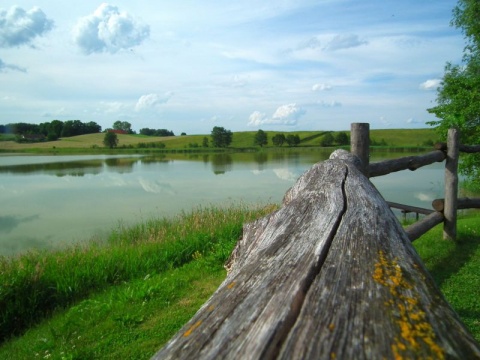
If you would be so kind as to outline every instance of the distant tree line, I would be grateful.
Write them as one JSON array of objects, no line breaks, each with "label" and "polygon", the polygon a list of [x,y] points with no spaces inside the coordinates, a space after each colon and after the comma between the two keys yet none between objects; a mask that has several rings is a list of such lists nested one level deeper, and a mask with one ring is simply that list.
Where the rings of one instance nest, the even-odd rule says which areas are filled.
[{"label": "distant tree line", "polygon": [[[289,134],[286,136],[282,133],[278,133],[273,136],[271,140],[273,145],[281,147],[285,142],[289,147],[294,147],[299,145],[301,141],[298,134]],[[260,129],[255,135],[254,140],[254,145],[258,145],[261,147],[268,144],[268,138],[267,133]]]},{"label": "distant tree line", "polygon": [[151,136],[157,136],[162,137],[175,136],[173,132],[165,129],[158,129],[142,128],[139,133],[142,135]]},{"label": "distant tree line", "polygon": [[53,120],[52,121],[39,124],[32,124],[20,122],[21,123],[12,123],[5,125],[0,125],[0,133],[5,134],[14,134],[20,139],[25,137],[42,135],[46,140],[51,141],[56,140],[61,137],[66,137],[101,132],[101,126],[94,122],[93,121],[85,123],[79,120],[69,120],[65,121]]}]

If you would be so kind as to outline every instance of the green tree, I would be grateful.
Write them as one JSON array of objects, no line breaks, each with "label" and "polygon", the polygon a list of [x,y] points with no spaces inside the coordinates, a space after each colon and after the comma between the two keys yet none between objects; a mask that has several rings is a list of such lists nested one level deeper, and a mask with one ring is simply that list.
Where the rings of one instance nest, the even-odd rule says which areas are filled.
[{"label": "green tree", "polygon": [[131,124],[129,123],[130,122],[117,120],[113,124],[113,129],[123,131],[128,134],[133,134],[134,132],[131,128]]},{"label": "green tree", "polygon": [[274,146],[281,146],[285,143],[286,139],[284,134],[283,133],[281,134],[275,134],[272,138],[272,142]]},{"label": "green tree", "polygon": [[[453,11],[453,18],[450,25],[461,28],[466,40],[462,63],[458,64],[447,63],[442,81],[437,91],[436,106],[427,110],[436,116],[437,120],[428,123],[436,127],[441,137],[445,139],[449,128],[454,127],[460,129],[460,141],[465,144],[480,144],[480,15],[480,0],[459,0]],[[480,154],[461,155],[460,170],[476,187],[480,187]]]},{"label": "green tree", "polygon": [[212,130],[211,135],[212,143],[213,147],[228,147],[231,143],[233,139],[233,135],[231,131],[227,130],[223,127],[214,127]]},{"label": "green tree", "polygon": [[258,145],[261,147],[263,147],[263,145],[267,145],[268,143],[268,139],[267,132],[266,134],[263,130],[259,129],[255,135],[254,140],[254,145]]},{"label": "green tree", "polygon": [[338,145],[348,145],[350,141],[348,135],[344,132],[338,132],[335,136],[335,143]]},{"label": "green tree", "polygon": [[209,146],[208,142],[209,142],[207,137],[204,137],[203,139],[202,146],[206,148]]},{"label": "green tree", "polygon": [[320,142],[320,144],[322,147],[326,147],[334,145],[335,139],[332,133],[331,132],[327,132],[322,138]]},{"label": "green tree", "polygon": [[300,139],[298,134],[292,135],[294,134],[290,134],[286,136],[286,141],[289,146],[298,146],[296,145],[300,144]]},{"label": "green tree", "polygon": [[111,131],[107,131],[105,134],[103,142],[103,144],[111,149],[112,149],[117,146],[119,141],[117,135],[117,134]]}]

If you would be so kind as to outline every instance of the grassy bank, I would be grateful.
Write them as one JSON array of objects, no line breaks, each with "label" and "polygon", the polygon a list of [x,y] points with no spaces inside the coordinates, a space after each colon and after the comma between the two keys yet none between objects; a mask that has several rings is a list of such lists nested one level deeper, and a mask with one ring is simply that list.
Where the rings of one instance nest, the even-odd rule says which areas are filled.
[{"label": "grassy bank", "polygon": [[[0,272],[1,290],[2,333],[4,337],[14,331],[22,335],[4,342],[0,348],[0,358],[19,359],[43,358],[60,359],[148,359],[189,319],[214,291],[225,277],[223,265],[241,232],[242,224],[271,211],[271,207],[250,210],[246,208],[205,209],[182,215],[172,220],[155,220],[129,228],[118,229],[106,244],[92,243],[59,252],[30,254],[11,259],[3,259]],[[413,243],[442,291],[474,336],[480,341],[480,233],[480,217],[461,218],[458,225],[459,239],[457,243],[443,241],[441,225]],[[24,319],[22,328],[15,322]]]},{"label": "grassy bank", "polygon": [[[100,153],[111,152],[103,146],[104,133],[70,137],[51,142],[29,143],[17,143],[13,141],[0,141],[0,152],[11,152],[70,153]],[[137,135],[130,135],[118,134],[119,148],[113,151],[135,152],[170,151],[176,150],[203,151],[214,151],[215,149],[202,147],[204,137],[210,138],[210,134],[200,135],[192,135],[168,137],[157,137]],[[386,130],[371,130],[371,138],[374,143],[389,147],[399,147],[406,148],[426,146],[426,144],[436,142],[438,136],[433,129],[390,129]],[[299,136],[301,140],[300,147],[320,146],[321,140],[328,133],[335,135],[339,132],[327,131],[298,131],[296,132],[282,132],[286,135],[290,134]],[[235,132],[230,149],[261,149],[254,145],[255,130],[248,132]],[[271,138],[279,132],[273,131],[266,131],[269,143],[265,148],[272,148]],[[166,147],[160,149],[152,146],[161,143]],[[345,131],[348,135],[350,131]],[[286,143],[283,148],[287,147]]]},{"label": "grassy bank", "polygon": [[[177,269],[194,260],[206,257],[211,261],[219,264],[226,260],[242,230],[242,224],[260,216],[271,210],[262,208],[250,209],[239,207],[232,207],[224,209],[210,208],[200,209],[190,213],[183,213],[174,219],[153,220],[131,227],[117,229],[105,243],[93,242],[54,252],[33,252],[11,258],[0,257],[0,342],[13,335],[21,334],[37,322],[61,309],[66,308],[113,285],[120,285],[136,279],[143,279]],[[151,296],[156,294],[152,289]]]}]

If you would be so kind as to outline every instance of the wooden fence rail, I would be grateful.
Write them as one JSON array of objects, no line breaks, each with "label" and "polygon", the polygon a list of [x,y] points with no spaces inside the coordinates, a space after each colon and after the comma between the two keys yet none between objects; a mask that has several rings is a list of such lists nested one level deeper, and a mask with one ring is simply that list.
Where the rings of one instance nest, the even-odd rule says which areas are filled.
[{"label": "wooden fence rail", "polygon": [[480,346],[468,332],[444,298],[418,256],[397,219],[377,190],[364,174],[360,160],[345,150],[336,150],[327,161],[316,164],[300,178],[287,193],[279,210],[244,227],[244,233],[231,256],[227,278],[188,323],[155,355],[153,359],[289,359],[480,359]]},{"label": "wooden fence rail", "polygon": [[459,152],[473,153],[480,152],[480,145],[467,145],[459,144],[459,131],[455,129],[449,129],[446,143],[439,143],[434,146],[435,150],[423,155],[406,157],[369,164],[369,124],[363,123],[352,123],[351,128],[351,137],[356,142],[351,147],[351,152],[357,156],[363,163],[362,171],[367,176],[372,177],[381,176],[406,169],[413,171],[421,167],[437,162],[445,162],[445,184],[444,188],[445,198],[441,200],[441,207],[437,199],[431,205],[438,214],[427,213],[430,210],[418,208],[414,211],[412,206],[395,203],[390,203],[392,208],[398,208],[405,212],[413,211],[417,213],[417,221],[419,213],[427,214],[427,217],[408,227],[406,231],[411,241],[415,240],[433,227],[443,222],[444,226],[443,235],[444,239],[456,240],[457,209],[479,208],[480,199],[458,199],[458,170]]}]

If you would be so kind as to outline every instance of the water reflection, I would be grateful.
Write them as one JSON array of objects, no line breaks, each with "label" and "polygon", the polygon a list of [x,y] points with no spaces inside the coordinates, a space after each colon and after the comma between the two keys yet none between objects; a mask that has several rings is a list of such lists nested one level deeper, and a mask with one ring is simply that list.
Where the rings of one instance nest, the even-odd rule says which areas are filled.
[{"label": "water reflection", "polygon": [[[67,242],[83,240],[99,233],[107,233],[121,220],[126,224],[144,221],[151,217],[161,217],[168,216],[200,206],[221,205],[228,203],[280,203],[286,191],[292,186],[299,176],[314,164],[329,157],[330,152],[317,149],[296,150],[288,151],[280,148],[278,151],[264,151],[255,153],[165,154],[140,156],[0,156],[0,254],[9,254],[36,247],[55,247]],[[412,172],[406,171],[371,180],[386,199],[391,201],[429,208],[431,199],[442,196],[443,178],[443,164],[437,164]]]},{"label": "water reflection", "polygon": [[26,217],[18,216],[0,216],[0,233],[4,233],[7,234],[23,223],[30,222],[39,219],[39,215],[34,215],[30,216],[24,216]]},{"label": "water reflection", "polygon": [[232,170],[232,166],[233,162],[232,156],[229,154],[212,154],[210,160],[214,175],[220,175]]},{"label": "water reflection", "polygon": [[[87,174],[91,174],[95,175],[101,173],[105,167],[110,171],[114,171],[120,173],[131,172],[134,164],[138,162],[138,158],[118,158],[96,159],[77,161],[68,161],[64,162],[60,161],[41,163],[19,164],[11,165],[2,165],[1,162],[2,158],[0,156],[0,174],[38,174],[51,175],[59,177],[68,176],[84,176]],[[58,160],[58,157],[51,157],[57,160]]]}]

